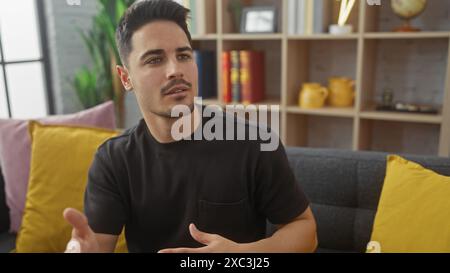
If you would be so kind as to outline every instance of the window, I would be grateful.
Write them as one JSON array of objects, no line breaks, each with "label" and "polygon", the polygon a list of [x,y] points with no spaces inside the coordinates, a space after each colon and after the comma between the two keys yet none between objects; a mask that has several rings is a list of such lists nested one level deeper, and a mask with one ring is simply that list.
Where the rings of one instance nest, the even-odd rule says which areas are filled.
[{"label": "window", "polygon": [[46,52],[46,35],[43,11],[43,0],[2,0],[0,3],[0,118],[16,118],[25,119],[41,117],[51,113],[51,93],[49,89],[48,60]]},{"label": "window", "polygon": [[5,83],[3,78],[4,76],[3,72],[3,68],[4,67],[0,66],[0,118],[2,118],[9,117],[7,100],[6,96],[5,87]]}]

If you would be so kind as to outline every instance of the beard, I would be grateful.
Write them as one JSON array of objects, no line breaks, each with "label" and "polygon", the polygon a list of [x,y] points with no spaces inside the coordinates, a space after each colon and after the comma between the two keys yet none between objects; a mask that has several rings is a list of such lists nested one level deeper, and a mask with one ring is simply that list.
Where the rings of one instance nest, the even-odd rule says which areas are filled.
[{"label": "beard", "polygon": [[[188,107],[190,111],[189,114],[192,114],[194,110],[195,106],[194,102],[189,101],[186,103],[182,103],[180,102],[186,98],[181,98],[179,99],[180,103],[171,107],[166,111],[152,111],[152,113],[163,118],[176,119],[180,118],[182,116],[172,116],[173,108],[177,106],[183,105]],[[161,94],[164,96],[170,89],[178,84],[181,84],[187,86],[188,88],[192,88],[192,84],[189,82],[183,79],[175,79],[171,81],[168,84],[162,88],[161,89]]]},{"label": "beard", "polygon": [[[172,116],[172,112],[174,107],[178,106],[177,104],[166,111],[150,111],[154,114],[160,117],[170,119],[177,119],[181,118],[183,114],[181,112],[180,116]],[[186,104],[178,104],[180,105],[184,105],[188,107],[189,109],[189,114],[192,114],[194,111],[195,107],[195,103],[193,101],[192,103]]]}]

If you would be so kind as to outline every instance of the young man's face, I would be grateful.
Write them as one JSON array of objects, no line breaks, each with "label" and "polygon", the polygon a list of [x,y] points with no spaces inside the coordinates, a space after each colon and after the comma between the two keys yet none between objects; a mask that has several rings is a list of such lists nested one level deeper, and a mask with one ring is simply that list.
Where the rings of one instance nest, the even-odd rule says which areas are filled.
[{"label": "young man's face", "polygon": [[[155,21],[144,26],[134,33],[131,40],[132,46],[132,50],[129,56],[127,70],[119,68],[119,72],[123,83],[128,90],[134,89],[138,102],[143,113],[152,113],[160,116],[169,117],[171,113],[172,108],[177,105],[184,105],[189,106],[193,111],[194,103],[194,98],[197,92],[198,73],[191,46],[185,33],[176,23],[168,21]],[[130,82],[126,84],[127,79],[130,78]]]}]

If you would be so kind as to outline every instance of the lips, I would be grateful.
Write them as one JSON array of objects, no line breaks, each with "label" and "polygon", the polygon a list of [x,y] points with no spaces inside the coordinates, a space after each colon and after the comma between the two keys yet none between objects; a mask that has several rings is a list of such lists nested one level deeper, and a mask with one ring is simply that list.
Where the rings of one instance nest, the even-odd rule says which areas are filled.
[{"label": "lips", "polygon": [[189,90],[189,87],[185,85],[177,85],[166,92],[162,95],[166,96],[178,94],[185,92]]}]

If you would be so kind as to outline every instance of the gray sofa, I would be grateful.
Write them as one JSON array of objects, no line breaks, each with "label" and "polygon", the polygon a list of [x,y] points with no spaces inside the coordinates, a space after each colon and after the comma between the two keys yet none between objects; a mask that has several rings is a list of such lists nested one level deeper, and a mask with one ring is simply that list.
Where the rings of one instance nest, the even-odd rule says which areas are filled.
[{"label": "gray sofa", "polygon": [[[365,252],[367,242],[369,242],[374,218],[385,175],[386,158],[387,154],[371,152],[355,152],[338,150],[322,149],[288,148],[287,152],[290,163],[300,184],[310,199],[312,208],[317,221],[319,245],[318,252]],[[443,175],[450,176],[450,158],[445,158],[418,156],[404,156]],[[0,232],[0,252],[7,252],[14,248],[14,236]],[[0,204],[0,215],[5,215],[6,207]],[[269,224],[268,233],[273,232],[274,227]],[[5,231],[5,219],[0,230]],[[3,194],[0,190],[0,203]]]},{"label": "gray sofa", "polygon": [[0,253],[10,252],[9,251],[14,248],[15,242],[15,236],[11,235],[7,232],[9,228],[9,211],[6,205],[4,185],[4,182],[1,170],[0,168]]},{"label": "gray sofa", "polygon": [[[310,200],[312,209],[315,216],[318,228],[318,236],[319,244],[317,252],[365,252],[366,246],[370,239],[374,219],[385,176],[387,154],[372,152],[355,152],[338,150],[290,148],[287,152],[291,166],[297,178]],[[450,158],[444,158],[420,156],[405,156],[406,158],[416,162],[443,175],[450,176]]]}]

